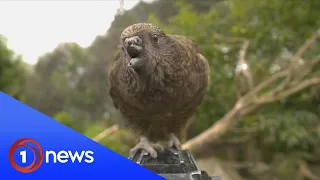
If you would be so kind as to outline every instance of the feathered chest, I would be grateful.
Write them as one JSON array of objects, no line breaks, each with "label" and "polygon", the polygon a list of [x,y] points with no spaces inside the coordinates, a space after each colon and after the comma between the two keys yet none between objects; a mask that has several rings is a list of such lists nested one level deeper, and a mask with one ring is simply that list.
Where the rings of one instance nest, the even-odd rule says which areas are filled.
[{"label": "feathered chest", "polygon": [[135,114],[147,113],[158,114],[176,111],[189,111],[195,100],[197,105],[198,102],[204,95],[207,84],[207,78],[208,74],[205,68],[205,63],[198,58],[197,54],[193,53],[190,51],[180,51],[186,53],[173,58],[164,58],[158,59],[157,63],[152,64],[146,68],[149,72],[149,74],[144,74],[131,68],[126,66],[122,61],[118,61],[115,65],[110,77],[110,85],[111,89],[110,93],[116,105],[125,114],[135,116]]},{"label": "feathered chest", "polygon": [[123,97],[123,101],[119,105],[124,107],[139,109],[142,111],[157,112],[165,112],[177,108],[182,104],[189,99],[193,97],[196,91],[193,80],[189,78],[187,71],[180,70],[173,73],[167,72],[164,70],[156,69],[150,76],[144,77],[132,71],[128,71],[125,73],[123,73],[120,79],[119,90],[119,96]]}]

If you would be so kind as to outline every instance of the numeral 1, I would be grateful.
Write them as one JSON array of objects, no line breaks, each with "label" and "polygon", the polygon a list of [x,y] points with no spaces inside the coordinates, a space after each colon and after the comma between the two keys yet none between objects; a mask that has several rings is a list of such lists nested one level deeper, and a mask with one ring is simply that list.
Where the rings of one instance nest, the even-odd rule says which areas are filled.
[{"label": "numeral 1", "polygon": [[20,151],[20,155],[22,156],[22,163],[26,163],[26,151]]}]

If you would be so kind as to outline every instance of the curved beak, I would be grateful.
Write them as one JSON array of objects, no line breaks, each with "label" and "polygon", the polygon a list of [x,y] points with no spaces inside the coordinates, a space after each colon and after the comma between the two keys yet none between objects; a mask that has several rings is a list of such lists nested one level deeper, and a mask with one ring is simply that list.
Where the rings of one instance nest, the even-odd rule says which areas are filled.
[{"label": "curved beak", "polygon": [[139,58],[142,53],[143,49],[142,45],[142,41],[140,37],[138,36],[133,36],[135,37],[126,38],[124,42],[125,42],[125,44],[126,50],[128,54],[131,58],[128,64],[128,66],[133,66],[141,59]]}]

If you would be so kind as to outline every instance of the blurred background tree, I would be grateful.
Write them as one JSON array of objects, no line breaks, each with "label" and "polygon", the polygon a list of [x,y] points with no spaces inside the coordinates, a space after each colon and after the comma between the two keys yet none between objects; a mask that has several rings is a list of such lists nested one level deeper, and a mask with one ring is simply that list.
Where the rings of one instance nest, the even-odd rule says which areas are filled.
[{"label": "blurred background tree", "polygon": [[28,67],[26,67],[27,65],[23,63],[21,57],[13,52],[12,50],[7,47],[7,40],[4,36],[0,35],[0,90],[15,98],[19,100],[23,100],[23,92],[24,76],[27,72],[26,71]]},{"label": "blurred background tree", "polygon": [[[108,135],[99,142],[125,156],[129,155],[128,151],[135,143],[131,133],[126,129],[121,116],[114,108],[108,94],[108,71],[117,48],[121,31],[129,25],[139,22],[151,22],[158,25],[168,33],[174,33],[189,36],[199,43],[211,66],[211,83],[207,97],[195,115],[193,124],[188,133],[189,140],[195,137],[223,118],[241,98],[266,79],[290,67],[294,67],[290,76],[284,76],[255,95],[259,97],[268,97],[268,93],[280,87],[284,90],[300,84],[306,80],[320,77],[320,65],[319,61],[309,68],[307,64],[320,55],[320,44],[318,38],[303,54],[296,57],[296,53],[301,47],[320,27],[320,1],[316,0],[303,1],[299,0],[286,1],[282,0],[218,0],[214,1],[204,0],[192,0],[176,1],[158,0],[151,3],[140,2],[132,9],[116,15],[112,24],[104,36],[97,36],[89,48],[83,48],[74,43],[62,43],[52,51],[40,57],[37,64],[33,67],[23,64],[20,57],[7,48],[5,38],[1,36],[0,41],[0,90],[21,100],[36,109],[91,138],[96,136],[105,129],[115,124],[121,126],[119,130]],[[269,102],[260,104],[241,116],[235,116],[231,124],[220,137],[195,154],[200,167],[213,175],[222,175],[224,179],[240,180],[245,179],[284,179],[319,179],[320,172],[320,86],[317,82],[292,94]],[[287,82],[289,86],[278,86]]]}]

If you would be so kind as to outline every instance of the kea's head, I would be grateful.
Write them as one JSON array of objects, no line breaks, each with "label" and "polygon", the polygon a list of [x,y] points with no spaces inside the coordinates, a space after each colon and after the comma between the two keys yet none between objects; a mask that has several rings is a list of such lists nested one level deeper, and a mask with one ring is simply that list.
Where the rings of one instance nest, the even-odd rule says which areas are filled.
[{"label": "kea's head", "polygon": [[148,70],[156,65],[159,59],[169,57],[173,50],[170,41],[170,37],[165,34],[163,30],[156,26],[152,24],[146,23],[138,23],[130,26],[125,29],[121,34],[121,40],[120,44],[121,48],[121,52],[124,57],[126,65],[127,65],[137,71],[141,71],[147,68]]}]

